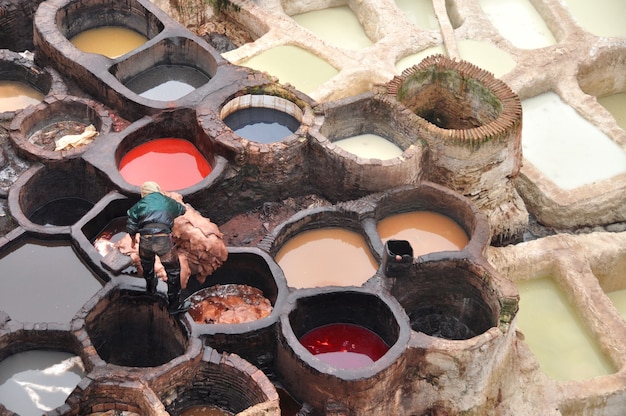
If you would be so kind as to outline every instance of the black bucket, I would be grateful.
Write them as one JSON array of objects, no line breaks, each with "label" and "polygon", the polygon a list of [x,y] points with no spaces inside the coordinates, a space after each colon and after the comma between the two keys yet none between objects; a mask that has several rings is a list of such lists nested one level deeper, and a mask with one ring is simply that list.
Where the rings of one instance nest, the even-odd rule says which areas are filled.
[{"label": "black bucket", "polygon": [[410,243],[405,240],[395,240],[391,239],[386,242],[383,257],[383,266],[385,275],[391,277],[397,277],[403,275],[409,271],[413,262],[413,249]]}]

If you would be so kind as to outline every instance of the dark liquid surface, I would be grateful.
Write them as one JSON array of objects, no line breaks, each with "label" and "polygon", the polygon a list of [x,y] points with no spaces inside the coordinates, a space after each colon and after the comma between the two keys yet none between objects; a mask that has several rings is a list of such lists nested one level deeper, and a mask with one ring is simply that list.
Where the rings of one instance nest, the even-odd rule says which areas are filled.
[{"label": "dark liquid surface", "polygon": [[292,134],[299,128],[300,122],[292,116],[282,111],[268,108],[258,107],[250,107],[233,112],[224,119],[224,123],[234,131],[239,136],[252,141],[267,144],[280,141]]},{"label": "dark liquid surface", "polygon": [[362,326],[352,324],[338,323],[321,326],[310,331],[300,338],[300,343],[319,359],[337,368],[349,369],[365,367],[370,365],[380,358],[389,350],[389,346],[374,332]]},{"label": "dark liquid surface", "polygon": [[48,226],[66,226],[73,225],[93,207],[93,203],[80,198],[71,197],[69,198],[61,198],[54,200],[48,202],[37,209],[29,216],[30,221],[36,224]]},{"label": "dark liquid surface", "polygon": [[76,254],[70,245],[65,243],[42,242],[40,243],[24,243],[0,258],[0,309],[9,314],[12,319],[24,322],[55,322],[62,323],[69,322],[83,305],[103,286]]}]

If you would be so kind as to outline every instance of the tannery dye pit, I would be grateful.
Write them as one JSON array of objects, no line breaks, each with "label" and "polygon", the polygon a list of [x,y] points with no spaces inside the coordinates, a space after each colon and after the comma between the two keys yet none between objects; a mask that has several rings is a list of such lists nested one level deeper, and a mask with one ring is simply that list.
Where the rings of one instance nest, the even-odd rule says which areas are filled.
[{"label": "tannery dye pit", "polygon": [[[48,0],[31,3],[9,0],[0,4],[0,316],[0,413],[10,415],[432,415],[622,415],[626,410],[626,325],[622,295],[626,287],[626,135],[622,114],[626,60],[623,31],[612,17],[624,15],[615,0],[603,0],[587,11],[579,2],[550,0],[495,2],[486,0],[321,2],[263,0],[218,2],[146,0]],[[141,198],[144,181],[158,181],[164,194],[186,209],[172,223],[169,241],[176,245],[180,275],[172,271],[168,255],[155,259],[156,293],[143,277],[139,238],[126,233],[130,210]],[[188,309],[172,309],[172,288],[178,276]]]}]

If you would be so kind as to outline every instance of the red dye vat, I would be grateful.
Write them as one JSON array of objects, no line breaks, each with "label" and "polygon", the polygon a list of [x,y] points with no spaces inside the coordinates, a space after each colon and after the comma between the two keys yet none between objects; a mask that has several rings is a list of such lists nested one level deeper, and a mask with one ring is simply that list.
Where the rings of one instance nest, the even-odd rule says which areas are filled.
[{"label": "red dye vat", "polygon": [[163,190],[171,191],[183,189],[199,182],[211,172],[212,168],[208,162],[195,146],[187,140],[174,138],[163,138],[149,141],[130,150],[121,160],[119,170],[124,179],[129,183],[140,186],[144,181],[157,181]]},{"label": "red dye vat", "polygon": [[368,329],[358,325],[342,323],[337,323],[318,327],[304,334],[300,339],[302,345],[319,359],[337,368],[350,369],[366,367],[378,360],[389,350],[389,346],[375,333]]}]

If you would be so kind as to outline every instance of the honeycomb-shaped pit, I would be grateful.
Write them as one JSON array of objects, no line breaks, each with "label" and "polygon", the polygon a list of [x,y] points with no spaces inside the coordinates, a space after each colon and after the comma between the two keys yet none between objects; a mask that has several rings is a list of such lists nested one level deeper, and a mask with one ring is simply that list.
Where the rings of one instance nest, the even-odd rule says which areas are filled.
[{"label": "honeycomb-shaped pit", "polygon": [[[111,190],[110,185],[104,175],[80,159],[70,159],[62,163],[46,166],[37,164],[28,169],[18,180],[11,189],[9,196],[9,207],[12,214],[22,226],[30,230],[46,234],[52,234],[65,231],[89,211],[105,194]],[[75,172],[81,172],[80,176]]]},{"label": "honeycomb-shaped pit", "polygon": [[82,379],[91,368],[88,362],[83,360],[83,352],[79,347],[79,343],[74,334],[68,329],[67,325],[49,324],[24,325],[16,322],[4,322],[0,343],[3,347],[0,353],[0,370],[3,376],[3,382],[0,386],[0,407],[4,414],[40,414],[53,409],[64,410],[64,403],[73,389],[80,384]]},{"label": "honeycomb-shaped pit", "polygon": [[12,119],[15,113],[29,106],[42,101],[48,93],[53,92],[53,88],[55,80],[51,73],[37,66],[31,61],[14,52],[6,50],[0,50],[0,117],[3,119]]},{"label": "honeycomb-shaped pit", "polygon": [[169,382],[159,389],[166,411],[170,414],[178,414],[196,408],[206,407],[216,412],[210,414],[238,414],[247,410],[253,414],[260,414],[277,416],[281,414],[278,404],[279,397],[277,391],[265,374],[245,360],[232,353],[220,353],[212,348],[206,347],[201,361],[197,362],[178,377],[169,377]]},{"label": "honeycomb-shaped pit", "polygon": [[108,379],[105,375],[96,380],[89,379],[82,383],[71,393],[62,409],[62,414],[82,414],[86,415],[103,412],[122,413],[129,415],[158,416],[164,414],[165,410],[157,395],[151,388],[147,388],[145,383],[137,380],[127,380],[123,383]]},{"label": "honeycomb-shaped pit", "polygon": [[522,158],[521,147],[521,127],[522,111],[520,99],[508,86],[488,72],[468,62],[452,60],[441,55],[434,55],[426,58],[419,64],[405,70],[386,85],[388,97],[416,115],[415,126],[427,143],[430,151],[431,163],[425,179],[441,184],[471,198],[481,210],[492,213],[489,217],[496,241],[518,236],[526,227],[528,215],[523,202],[517,193],[511,180],[520,170]]},{"label": "honeycomb-shaped pit", "polygon": [[[0,273],[3,277],[3,283],[7,285],[0,295],[0,309],[10,315],[11,319],[21,322],[70,322],[81,307],[102,287],[102,283],[95,274],[85,263],[67,238],[46,236],[42,241],[20,227],[11,239],[4,239],[1,249],[0,262]],[[65,286],[73,288],[71,291],[60,291],[59,287]]]},{"label": "honeycomb-shaped pit", "polygon": [[239,96],[229,101],[222,107],[220,115],[226,125],[237,135],[251,141],[268,144],[282,141],[295,134],[300,127],[303,117],[303,111],[293,102],[277,96],[267,95],[248,95]]},{"label": "honeycomb-shaped pit", "polygon": [[184,108],[163,113],[158,117],[146,117],[132,124],[114,139],[108,141],[97,151],[89,152],[83,156],[107,174],[121,188],[133,192],[138,192],[139,186],[147,180],[156,181],[164,191],[180,191],[193,192],[207,187],[219,176],[226,161],[216,154],[214,140],[199,128],[194,111]]},{"label": "honeycomb-shaped pit", "polygon": [[410,319],[412,330],[431,336],[451,340],[466,340],[482,334],[491,328],[499,326],[502,313],[502,307],[495,285],[494,278],[487,270],[467,259],[450,259],[446,260],[421,262],[415,263],[410,275],[395,281],[391,292],[404,308]]},{"label": "honeycomb-shaped pit", "polygon": [[130,29],[142,35],[147,39],[151,39],[158,35],[164,28],[164,23],[143,5],[141,1],[134,0],[116,1],[111,0],[99,1],[94,0],[82,1],[69,0],[55,2],[58,7],[57,15],[58,29],[69,42],[78,35],[88,30],[105,27],[122,27]]},{"label": "honeycomb-shaped pit", "polygon": [[381,194],[377,200],[374,215],[377,231],[383,243],[390,239],[401,239],[411,243],[414,257],[438,258],[451,256],[454,251],[464,251],[474,253],[479,257],[490,241],[489,225],[485,216],[470,200],[449,189],[433,183],[422,182],[415,186],[398,187]]},{"label": "honeycomb-shaped pit", "polygon": [[166,38],[149,47],[130,56],[110,68],[110,73],[131,92],[128,96],[132,96],[139,101],[159,101],[166,104],[180,99],[191,94],[200,94],[202,87],[208,84],[217,71],[217,61],[213,54],[215,53],[191,38],[179,36]]},{"label": "honeycomb-shaped pit", "polygon": [[177,318],[169,314],[165,296],[155,296],[146,293],[143,287],[137,287],[132,284],[122,283],[115,286],[111,283],[107,286],[108,290],[85,315],[84,328],[99,357],[106,363],[129,367],[155,367],[163,365],[184,354],[190,343],[186,330]]},{"label": "honeycomb-shaped pit", "polygon": [[[295,398],[313,405],[316,412],[323,412],[329,403],[338,403],[360,414],[384,414],[390,405],[389,386],[381,380],[394,380],[402,366],[398,364],[398,359],[405,349],[410,331],[403,311],[395,301],[383,296],[360,289],[348,289],[340,291],[332,288],[306,289],[293,293],[290,299],[289,310],[281,316],[281,330],[278,354],[278,369]],[[304,337],[320,330],[328,331],[325,340],[337,340],[336,344],[325,342],[321,337],[316,344],[315,337],[303,344]],[[373,358],[372,346],[376,349],[381,340],[387,348]],[[324,351],[317,352],[315,345]],[[361,338],[353,337],[358,332]],[[316,388],[310,389],[313,384]]]},{"label": "honeycomb-shaped pit", "polygon": [[[201,283],[194,278],[190,279],[182,294],[193,302],[189,313],[188,324],[193,334],[203,339],[206,344],[221,351],[233,352],[263,369],[269,369],[274,357],[276,348],[275,329],[279,314],[283,307],[287,292],[287,286],[282,271],[268,254],[259,249],[230,247],[227,260],[214,272]],[[244,291],[247,287],[259,291],[263,302],[258,302],[258,297],[251,298],[253,302],[245,304],[247,298]],[[217,300],[211,300],[208,295],[217,296]],[[265,300],[271,305],[268,312]],[[217,290],[218,285],[224,290]],[[232,291],[225,290],[232,287]]]},{"label": "honeycomb-shaped pit", "polygon": [[372,93],[365,93],[360,95],[320,105],[315,110],[318,116],[316,124],[310,130],[312,156],[316,158],[311,167],[313,181],[319,189],[323,189],[334,199],[348,199],[360,196],[367,192],[382,191],[393,187],[417,182],[422,176],[425,163],[425,143],[418,133],[416,135],[414,121],[403,113],[397,111],[382,99]]},{"label": "honeycomb-shaped pit", "polygon": [[[111,130],[112,122],[106,109],[100,104],[91,100],[70,96],[64,96],[60,98],[52,97],[44,102],[28,108],[16,115],[11,124],[11,132],[10,137],[20,154],[30,159],[45,161],[74,157],[82,153],[90,143],[100,135],[105,135]],[[75,136],[82,136],[82,139],[58,141],[68,135]],[[93,126],[96,135],[87,134],[89,126]]]},{"label": "honeycomb-shaped pit", "polygon": [[269,246],[269,251],[283,270],[289,286],[295,288],[307,288],[323,286],[361,286],[377,273],[379,266],[380,254],[372,249],[371,241],[362,224],[358,213],[337,207],[325,207],[301,211],[274,229],[271,235],[261,242],[260,246]]}]

